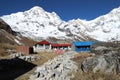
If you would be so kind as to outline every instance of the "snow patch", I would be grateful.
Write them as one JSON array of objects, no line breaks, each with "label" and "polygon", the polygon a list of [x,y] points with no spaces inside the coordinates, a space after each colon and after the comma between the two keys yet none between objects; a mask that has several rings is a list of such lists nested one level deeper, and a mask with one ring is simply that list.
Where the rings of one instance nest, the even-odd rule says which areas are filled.
[{"label": "snow patch", "polygon": [[17,44],[22,45],[22,43],[16,39],[13,40],[17,43]]}]

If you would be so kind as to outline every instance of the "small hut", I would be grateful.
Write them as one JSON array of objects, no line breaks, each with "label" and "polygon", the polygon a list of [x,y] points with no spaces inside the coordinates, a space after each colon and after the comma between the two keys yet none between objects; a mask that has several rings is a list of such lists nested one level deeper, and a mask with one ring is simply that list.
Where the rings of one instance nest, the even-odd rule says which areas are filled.
[{"label": "small hut", "polygon": [[51,49],[51,43],[45,40],[43,40],[41,41],[36,44],[35,43],[34,50],[36,52],[38,52],[42,50]]},{"label": "small hut", "polygon": [[25,54],[28,55],[32,53],[33,53],[33,48],[28,46],[17,46],[17,52],[19,53],[20,52]]},{"label": "small hut", "polygon": [[90,48],[93,43],[94,42],[88,41],[84,41],[86,42],[73,42],[74,46],[73,44],[72,49],[76,51],[77,52],[83,52],[90,51]]}]

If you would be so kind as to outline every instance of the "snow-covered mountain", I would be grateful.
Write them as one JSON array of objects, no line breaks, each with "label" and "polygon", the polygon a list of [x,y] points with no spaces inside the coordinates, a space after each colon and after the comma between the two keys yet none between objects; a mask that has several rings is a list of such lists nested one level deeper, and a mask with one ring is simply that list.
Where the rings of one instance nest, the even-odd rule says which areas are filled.
[{"label": "snow-covered mountain", "polygon": [[91,31],[93,32],[88,32],[89,36],[90,36],[98,40],[105,41],[117,41],[115,40],[120,41],[120,7],[118,8],[112,10],[112,11],[105,15],[99,17],[93,20],[88,22],[88,23],[91,28]]},{"label": "snow-covered mountain", "polygon": [[58,30],[58,26],[62,23],[62,21],[59,17],[55,12],[50,13],[45,11],[41,8],[37,6],[36,6],[31,9],[27,11],[23,12],[14,13],[10,15],[8,15],[1,17],[5,22],[9,24],[14,31],[19,32],[20,32],[23,36],[32,38],[34,39],[42,37],[40,38],[46,38],[50,36],[51,37],[58,37],[58,38],[66,35],[65,34],[65,33]]},{"label": "snow-covered mountain", "polygon": [[10,15],[6,15],[1,17],[4,21],[10,25],[12,29],[13,30],[20,33],[22,35],[26,37],[31,38],[35,40],[40,40],[38,39],[43,38],[54,37],[60,39],[64,39],[81,40],[88,40],[93,39],[101,41],[113,41],[115,40],[120,41],[120,7],[112,10],[112,11],[105,15],[99,17],[93,20],[89,21],[79,19],[75,20],[71,20],[67,22],[64,21],[60,19],[60,18],[55,12],[49,13],[51,12],[47,12],[40,7],[36,6],[27,11],[23,12],[14,13]]},{"label": "snow-covered mountain", "polygon": [[[82,37],[86,39],[85,37],[87,36],[88,37],[101,41],[120,41],[120,7],[118,8],[112,10],[112,11],[105,15],[103,15],[93,20],[89,21],[77,19],[78,20],[71,20],[67,22],[65,26],[59,26],[62,28],[60,29],[67,30],[71,31],[72,35],[74,34],[75,36],[76,34],[78,39],[78,35],[79,37]],[[82,38],[79,38],[79,40],[80,39]]]}]

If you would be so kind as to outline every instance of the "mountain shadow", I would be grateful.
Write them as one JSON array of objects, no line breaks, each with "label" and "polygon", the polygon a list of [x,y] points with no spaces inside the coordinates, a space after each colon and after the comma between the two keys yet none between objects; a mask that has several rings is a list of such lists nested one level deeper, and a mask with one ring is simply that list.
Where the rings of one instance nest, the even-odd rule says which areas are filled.
[{"label": "mountain shadow", "polygon": [[6,59],[0,60],[0,80],[13,80],[22,75],[34,68],[36,65],[31,63],[18,58],[13,58],[15,59]]}]

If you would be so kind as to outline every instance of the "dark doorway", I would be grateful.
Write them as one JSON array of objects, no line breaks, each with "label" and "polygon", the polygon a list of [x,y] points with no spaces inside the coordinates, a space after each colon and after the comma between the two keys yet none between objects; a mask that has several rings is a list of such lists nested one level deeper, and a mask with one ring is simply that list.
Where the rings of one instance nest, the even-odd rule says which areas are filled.
[{"label": "dark doorway", "polygon": [[34,53],[33,47],[29,47],[29,51],[30,55],[32,53]]}]

